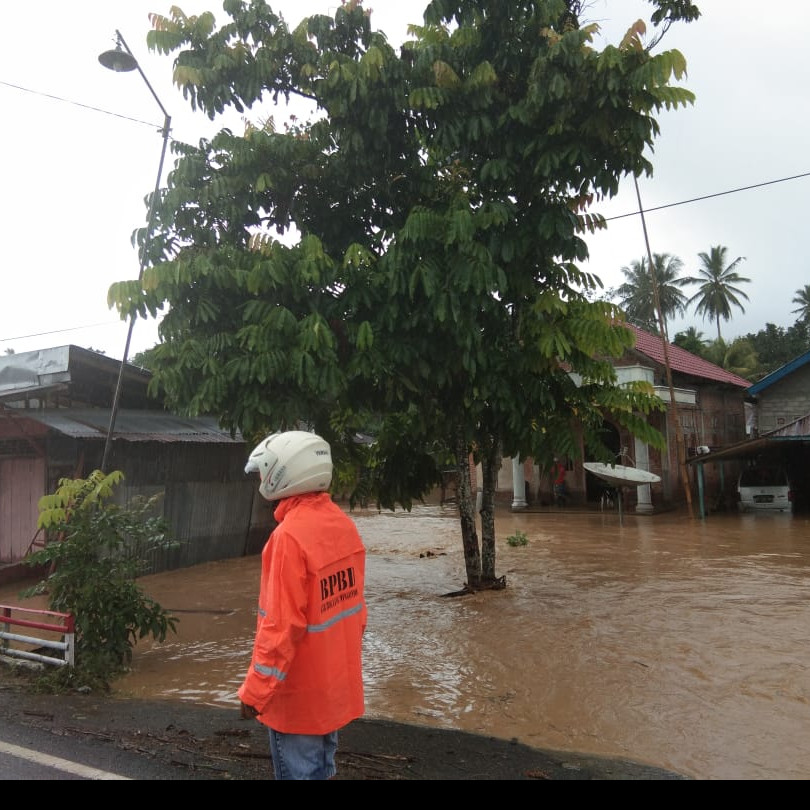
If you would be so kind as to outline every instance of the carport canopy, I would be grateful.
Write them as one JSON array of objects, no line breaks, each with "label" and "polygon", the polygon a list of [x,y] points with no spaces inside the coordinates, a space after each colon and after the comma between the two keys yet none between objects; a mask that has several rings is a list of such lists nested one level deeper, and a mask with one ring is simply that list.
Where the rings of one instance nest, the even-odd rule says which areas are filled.
[{"label": "carport canopy", "polygon": [[798,450],[807,453],[810,448],[810,413],[784,426],[757,437],[706,453],[697,455],[687,460],[686,465],[696,467],[697,472],[700,518],[706,517],[703,466],[708,463],[721,463],[734,460],[764,459],[785,461],[788,453]]}]

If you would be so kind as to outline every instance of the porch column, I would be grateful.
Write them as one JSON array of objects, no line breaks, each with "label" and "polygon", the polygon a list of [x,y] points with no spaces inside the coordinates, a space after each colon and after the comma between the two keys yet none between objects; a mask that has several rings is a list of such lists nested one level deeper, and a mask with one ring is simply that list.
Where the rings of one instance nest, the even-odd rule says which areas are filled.
[{"label": "porch column", "polygon": [[[634,511],[641,513],[649,513],[653,511],[651,499],[651,484],[642,484],[637,487],[637,503]],[[636,467],[649,472],[649,455],[648,446],[637,438],[634,438],[634,447],[636,463]]]},{"label": "porch column", "polygon": [[511,508],[515,510],[525,509],[528,506],[525,493],[526,489],[522,463],[518,454],[512,458],[513,496]]}]

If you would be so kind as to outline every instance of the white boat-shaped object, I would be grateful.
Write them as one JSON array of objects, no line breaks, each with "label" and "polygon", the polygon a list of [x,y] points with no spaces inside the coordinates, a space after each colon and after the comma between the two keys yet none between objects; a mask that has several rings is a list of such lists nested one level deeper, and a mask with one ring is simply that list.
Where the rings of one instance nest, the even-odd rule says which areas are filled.
[{"label": "white boat-shaped object", "polygon": [[597,462],[583,462],[584,469],[592,473],[612,486],[616,487],[635,486],[660,482],[660,476],[650,472],[633,467],[617,464],[613,465]]}]

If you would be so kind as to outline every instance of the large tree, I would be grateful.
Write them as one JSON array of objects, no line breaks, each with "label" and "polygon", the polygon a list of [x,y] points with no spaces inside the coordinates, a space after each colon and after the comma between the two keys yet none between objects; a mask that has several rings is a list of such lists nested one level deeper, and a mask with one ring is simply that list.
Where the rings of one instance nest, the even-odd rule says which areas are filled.
[{"label": "large tree", "polygon": [[696,314],[715,320],[718,340],[722,340],[720,324],[721,319],[729,322],[731,316],[731,309],[734,305],[744,313],[745,309],[739,298],[748,300],[748,296],[738,285],[745,283],[750,283],[750,279],[742,276],[736,270],[745,257],[738,257],[728,264],[727,257],[728,249],[724,245],[711,246],[710,252],[702,252],[697,255],[701,265],[697,271],[698,275],[685,278],[686,282],[699,285],[698,291],[687,300],[687,307],[695,304]]},{"label": "large tree", "polygon": [[[588,257],[584,234],[606,222],[588,209],[593,200],[616,193],[621,176],[652,171],[643,153],[659,131],[654,112],[692,102],[692,94],[669,83],[683,76],[685,61],[676,50],[654,56],[642,45],[643,22],[632,25],[621,45],[596,52],[591,42],[597,27],[579,24],[580,3],[557,0],[434,0],[400,52],[393,49],[357,2],[345,2],[332,17],[316,15],[291,28],[261,0],[245,4],[230,0],[223,5],[232,21],[217,29],[213,15],[156,17],[147,44],[164,52],[178,51],[173,75],[193,104],[213,117],[228,105],[244,111],[265,98],[298,95],[314,103],[312,118],[278,132],[271,121],[248,127],[242,136],[226,131],[197,145],[174,145],[178,158],[158,205],[156,232],[142,285],[114,284],[109,296],[124,312],[153,312],[168,306],[149,365],[169,404],[184,411],[211,413],[248,435],[305,421],[332,441],[338,455],[363,471],[351,484],[384,506],[408,505],[438,481],[439,464],[451,457],[462,473],[459,510],[469,589],[495,586],[494,492],[502,454],[549,459],[556,452],[577,455],[582,440],[596,458],[610,458],[600,436],[606,413],[658,448],[664,439],[646,423],[645,413],[661,406],[647,386],[618,387],[611,362],[633,343],[617,307],[587,298],[601,283],[576,265]],[[483,464],[482,543],[477,538],[468,463],[470,452]],[[656,2],[655,23],[697,18],[691,3]],[[376,442],[359,446],[351,437],[374,424]]]},{"label": "large tree", "polygon": [[651,274],[648,260],[644,258],[634,261],[628,266],[621,268],[626,280],[616,290],[620,305],[629,321],[654,334],[659,333],[658,307],[665,324],[668,320],[684,311],[687,296],[680,289],[688,282],[679,275],[684,265],[680,258],[666,253],[655,253],[653,257],[653,270]]},{"label": "large tree", "polygon": [[750,333],[745,336],[753,347],[758,356],[758,367],[752,379],[759,379],[774,371],[797,357],[810,350],[810,324],[800,320],[786,329],[770,323],[766,324],[765,328],[756,333]]}]

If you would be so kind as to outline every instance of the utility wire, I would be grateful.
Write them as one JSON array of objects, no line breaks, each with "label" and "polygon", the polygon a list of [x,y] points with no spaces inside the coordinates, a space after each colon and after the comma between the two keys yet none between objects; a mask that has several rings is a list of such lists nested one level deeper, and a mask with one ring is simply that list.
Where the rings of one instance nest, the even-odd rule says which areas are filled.
[{"label": "utility wire", "polygon": [[[153,123],[114,112],[51,94],[38,91],[5,81],[0,80],[0,85],[78,107],[154,128],[162,131],[162,127]],[[32,338],[106,326],[111,326],[121,321],[110,321],[79,326],[69,327],[62,329],[46,331],[6,338],[0,338],[0,343]]]},{"label": "utility wire", "polygon": [[162,131],[162,127],[153,123],[114,112],[58,96],[38,91],[8,82],[0,80],[1,85],[46,98],[75,106],[136,123],[148,126]]},{"label": "utility wire", "polygon": [[646,208],[620,215],[605,218],[606,221],[611,221],[632,216],[638,216],[642,213],[647,213],[686,204],[735,193],[763,187],[774,184],[802,178],[810,176],[810,172],[804,173],[787,177],[738,188],[694,198],[682,201],[649,208]]},{"label": "utility wire", "polygon": [[[632,216],[639,216],[646,213],[696,202],[712,198],[768,186],[774,184],[802,178],[810,176],[810,172],[792,176],[717,193],[702,196],[674,203],[643,209],[625,214],[605,218],[605,221],[611,221]],[[12,338],[0,338],[0,342],[7,342],[20,339],[54,334],[81,329],[107,325],[102,323],[81,327],[72,327],[65,329],[19,336]]]},{"label": "utility wire", "polygon": [[[810,171],[799,174],[715,193],[654,207],[641,209],[616,216],[606,217],[604,221],[611,221],[661,210],[702,201],[713,198],[755,189],[810,176]],[[50,94],[34,90],[0,80],[0,84],[18,90],[116,117],[159,129],[162,128],[152,123]],[[0,338],[0,342],[4,342],[61,333],[81,329],[107,325],[105,322],[86,326],[71,327],[64,329],[19,336],[11,338]]]},{"label": "utility wire", "polygon": [[[638,216],[642,214],[696,202],[771,185],[810,176],[810,172],[790,176],[716,193],[705,195],[682,201],[630,212],[605,218],[605,221],[612,221],[632,216]],[[57,96],[45,93],[0,80],[0,84],[9,87],[87,109],[160,129],[158,125],[74,101]]]},{"label": "utility wire", "polygon": [[85,325],[34,333],[6,338],[0,338],[0,343],[8,342],[18,340],[68,332],[105,326],[111,326],[122,321],[111,321]]}]

